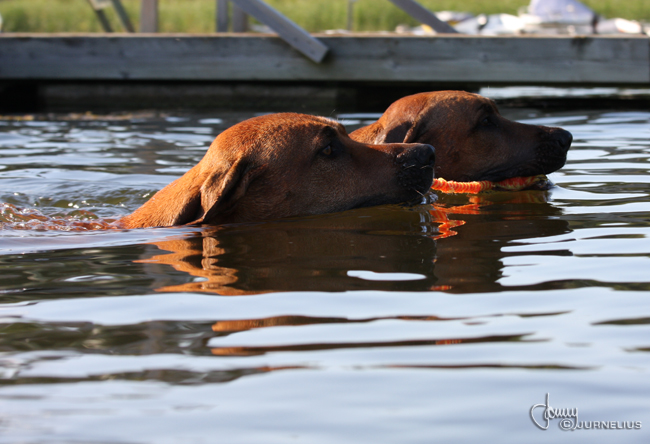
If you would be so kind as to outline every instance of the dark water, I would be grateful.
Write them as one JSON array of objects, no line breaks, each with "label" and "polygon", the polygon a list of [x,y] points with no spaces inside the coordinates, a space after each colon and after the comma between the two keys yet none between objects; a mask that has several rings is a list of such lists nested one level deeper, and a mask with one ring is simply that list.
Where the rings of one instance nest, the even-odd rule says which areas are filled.
[{"label": "dark water", "polygon": [[[108,219],[129,213],[156,191],[194,165],[218,132],[249,115],[183,116],[147,115],[37,119],[33,121],[0,121],[0,202],[7,203],[1,217],[11,224],[0,233],[0,443],[250,443],[323,442],[386,443],[475,442],[488,438],[504,442],[649,442],[650,418],[650,112],[602,110],[555,112],[505,109],[503,114],[516,120],[564,127],[575,135],[567,166],[550,177],[558,186],[549,191],[442,196],[436,205],[386,206],[315,217],[206,229],[156,229],[77,232],[38,230],[53,219],[86,219],[89,212]],[[548,430],[538,429],[529,417],[532,406],[545,403],[548,394],[552,408],[578,409],[578,422],[590,430],[560,431],[560,419],[551,419]],[[350,130],[373,116],[341,116]],[[543,426],[543,406],[533,412]],[[619,429],[602,430],[601,421]]]}]

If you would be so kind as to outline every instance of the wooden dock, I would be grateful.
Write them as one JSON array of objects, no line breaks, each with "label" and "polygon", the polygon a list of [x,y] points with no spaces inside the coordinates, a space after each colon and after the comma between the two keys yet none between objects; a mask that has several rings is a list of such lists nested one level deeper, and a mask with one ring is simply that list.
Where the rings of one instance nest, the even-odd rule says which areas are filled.
[{"label": "wooden dock", "polygon": [[331,50],[322,63],[311,62],[274,35],[244,34],[196,35],[60,35],[0,34],[0,80],[156,80],[179,81],[305,81],[328,82],[370,81],[492,84],[577,85],[650,85],[650,39],[646,37],[475,37],[458,35],[429,37],[371,34],[356,34],[340,36],[315,35]]},{"label": "wooden dock", "polygon": [[388,84],[396,88],[415,84],[439,88],[461,85],[477,87],[507,85],[596,86],[605,85],[650,87],[650,40],[647,36],[507,37],[480,37],[461,35],[418,36],[394,34],[313,34],[330,50],[320,63],[313,62],[274,34],[221,33],[208,35],[128,34],[0,34],[0,88],[31,84],[45,85],[76,82],[126,85],[135,82],[141,85],[153,82],[189,85],[250,84],[275,84],[286,87],[293,85],[339,85]]}]

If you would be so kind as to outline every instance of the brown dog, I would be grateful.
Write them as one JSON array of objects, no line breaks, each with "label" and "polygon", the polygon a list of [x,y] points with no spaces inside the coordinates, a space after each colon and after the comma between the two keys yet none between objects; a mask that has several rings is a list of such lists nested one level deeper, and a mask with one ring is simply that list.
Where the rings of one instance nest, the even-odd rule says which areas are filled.
[{"label": "brown dog", "polygon": [[572,135],[563,129],[523,124],[507,120],[500,115],[493,101],[479,95],[460,91],[440,91],[407,96],[393,103],[377,122],[352,132],[349,137],[364,143],[424,143],[433,145],[436,150],[435,176],[448,180],[461,181],[489,180],[498,181],[514,177],[548,174],[562,167],[566,160],[566,155],[572,141]]},{"label": "brown dog", "polygon": [[286,113],[256,117],[238,124],[221,133],[212,144],[203,159],[183,176],[165,187],[133,213],[117,221],[116,226],[126,228],[169,226],[188,224],[217,224],[254,221],[333,212],[366,206],[411,201],[422,196],[430,188],[433,178],[434,151],[431,146],[423,144],[368,145],[351,140],[342,125],[330,119],[305,115]]}]

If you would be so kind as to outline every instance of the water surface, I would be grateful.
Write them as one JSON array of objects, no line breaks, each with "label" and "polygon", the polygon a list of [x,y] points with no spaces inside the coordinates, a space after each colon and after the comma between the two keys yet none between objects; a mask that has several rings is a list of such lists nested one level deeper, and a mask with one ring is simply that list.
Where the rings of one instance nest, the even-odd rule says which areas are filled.
[{"label": "water surface", "polygon": [[[9,226],[0,233],[0,442],[56,443],[321,442],[387,443],[476,442],[488,436],[501,442],[647,442],[650,425],[650,174],[650,112],[599,110],[548,112],[532,109],[502,110],[506,116],[523,122],[565,127],[575,137],[566,167],[550,176],[557,186],[549,191],[441,196],[435,205],[377,207],[315,217],[208,228],[180,228],[75,232],[45,230],[35,215],[58,219],[117,218],[135,209],[156,191],[196,164],[218,132],[251,115],[211,115],[54,116],[0,121],[0,197]],[[578,408],[580,422],[589,422],[591,430],[561,431],[559,419],[551,420],[548,430],[538,429],[529,417],[532,406],[545,403],[547,393],[553,408]],[[376,116],[341,115],[350,131]],[[613,422],[624,429],[595,430],[593,422]],[[542,409],[533,412],[543,426]]]}]

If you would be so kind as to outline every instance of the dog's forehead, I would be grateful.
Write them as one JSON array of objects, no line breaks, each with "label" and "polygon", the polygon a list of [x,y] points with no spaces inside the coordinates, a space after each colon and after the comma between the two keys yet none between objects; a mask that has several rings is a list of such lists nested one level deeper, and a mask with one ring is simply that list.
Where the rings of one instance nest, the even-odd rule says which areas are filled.
[{"label": "dog's forehead", "polygon": [[323,134],[327,135],[332,133],[341,132],[345,132],[344,126],[335,120],[327,117],[302,115],[293,115],[289,114],[287,118],[282,119],[283,124],[279,124],[274,128],[279,132],[287,133],[294,136],[303,135],[301,136],[312,137],[317,134]]},{"label": "dog's forehead", "polygon": [[498,109],[494,101],[490,99],[481,96],[477,96],[480,98],[474,106],[474,110],[476,114],[493,113],[498,113]]},{"label": "dog's forehead", "polygon": [[287,137],[291,140],[295,141],[299,139],[306,141],[310,140],[315,142],[324,139],[334,137],[338,134],[346,134],[345,128],[340,123],[333,119],[316,116],[309,116],[309,117],[285,126],[278,128],[282,133],[282,137]]},{"label": "dog's forehead", "polygon": [[325,131],[345,132],[343,126],[335,120],[323,117],[289,113],[281,113],[255,117],[242,122],[228,129],[222,133],[221,137],[238,139],[242,142],[253,144],[269,141],[290,140],[300,137],[312,137],[317,133]]},{"label": "dog's forehead", "polygon": [[327,126],[332,128],[336,130],[337,132],[341,132],[345,133],[345,127],[341,123],[334,119],[325,117],[320,117],[321,122]]}]

